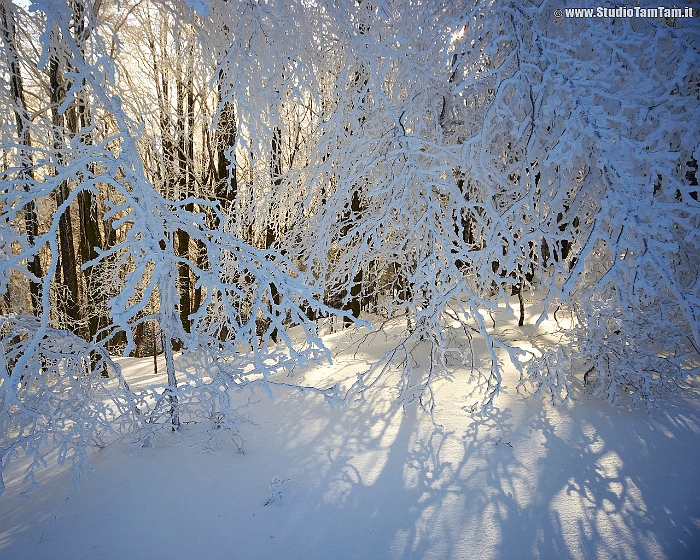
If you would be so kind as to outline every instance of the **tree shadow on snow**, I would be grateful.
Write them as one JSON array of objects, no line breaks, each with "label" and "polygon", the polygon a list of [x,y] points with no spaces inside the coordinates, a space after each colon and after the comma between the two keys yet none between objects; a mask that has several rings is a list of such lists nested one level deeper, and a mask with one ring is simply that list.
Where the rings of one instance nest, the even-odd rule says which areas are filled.
[{"label": "tree shadow on snow", "polygon": [[[693,490],[700,468],[700,455],[697,450],[698,416],[691,419],[671,406],[654,418],[643,412],[612,409],[603,403],[592,401],[554,408],[534,401],[526,405],[534,411],[521,437],[512,437],[512,448],[486,454],[485,473],[487,501],[481,512],[483,523],[497,526],[500,536],[491,558],[696,558],[700,547],[700,497]],[[509,428],[500,418],[501,430]]]},{"label": "tree shadow on snow", "polygon": [[481,415],[444,410],[436,412],[435,420],[413,407],[399,408],[389,394],[330,411],[312,396],[291,399],[281,423],[279,444],[284,448],[286,491],[280,541],[304,542],[304,550],[286,552],[285,558],[647,558],[695,558],[700,547],[700,494],[694,491],[700,470],[700,413],[690,397],[679,398],[654,413],[613,409],[596,400],[554,406],[536,399],[512,399]]}]

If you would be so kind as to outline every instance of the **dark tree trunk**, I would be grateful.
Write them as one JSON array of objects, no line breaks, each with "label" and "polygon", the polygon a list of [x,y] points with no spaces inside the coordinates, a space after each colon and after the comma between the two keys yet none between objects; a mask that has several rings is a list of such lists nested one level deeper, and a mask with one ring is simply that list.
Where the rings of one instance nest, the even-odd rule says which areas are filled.
[{"label": "dark tree trunk", "polygon": [[219,201],[222,212],[229,214],[237,196],[237,180],[235,170],[230,170],[231,162],[227,154],[235,145],[237,130],[235,110],[232,103],[223,99],[221,80],[224,74],[220,74],[220,78],[218,94],[221,111],[217,124],[216,139],[216,152],[217,160],[215,182],[215,197]]},{"label": "dark tree trunk", "polygon": [[[79,242],[79,255],[83,264],[90,262],[98,257],[97,249],[105,249],[97,211],[97,199],[90,190],[81,190],[78,194],[77,198],[80,229]],[[88,319],[88,326],[87,336],[91,341],[101,331],[100,340],[106,336],[104,329],[108,323],[106,304],[107,296],[101,288],[97,272],[93,266],[88,266],[83,271],[85,282],[85,296],[87,301],[83,302],[83,307]],[[91,117],[86,93],[82,90],[77,97],[74,106],[74,117],[71,132],[76,135],[81,131],[88,131],[81,135],[81,143],[87,146],[93,144],[93,139],[90,131]],[[76,41],[82,50],[89,35],[83,16],[83,6],[79,3],[74,3],[75,35]],[[88,172],[94,171],[91,167]]]},{"label": "dark tree trunk", "polygon": [[[193,187],[190,175],[192,160],[188,158],[188,154],[193,150],[193,140],[190,136],[195,132],[187,125],[191,122],[190,113],[193,109],[189,103],[193,103],[193,86],[191,76],[185,84],[181,75],[177,77],[176,92],[177,144],[178,142],[177,159],[178,168],[177,195],[181,201],[191,196]],[[185,261],[189,261],[189,248],[190,236],[186,231],[179,229],[175,237],[175,247],[176,255],[182,259],[178,264],[179,317],[185,332],[190,332],[191,297],[190,299],[191,286],[190,270]],[[184,207],[186,212],[191,214],[194,209],[193,204],[188,204]],[[181,344],[177,341],[174,345],[174,350],[181,350]]]},{"label": "dark tree trunk", "polygon": [[[59,245],[61,269],[61,275],[60,282],[66,289],[65,301],[58,302],[68,319],[72,322],[70,326],[73,330],[77,329],[81,321],[80,297],[79,288],[78,270],[73,239],[73,229],[69,205],[61,211],[60,207],[66,203],[70,195],[68,180],[62,180],[54,193],[57,209],[61,213],[59,219]],[[58,165],[64,164],[66,155],[65,129],[64,118],[60,111],[60,107],[66,100],[65,80],[62,72],[63,66],[57,57],[52,56],[49,63],[49,79],[52,109],[53,140],[54,156]]]}]

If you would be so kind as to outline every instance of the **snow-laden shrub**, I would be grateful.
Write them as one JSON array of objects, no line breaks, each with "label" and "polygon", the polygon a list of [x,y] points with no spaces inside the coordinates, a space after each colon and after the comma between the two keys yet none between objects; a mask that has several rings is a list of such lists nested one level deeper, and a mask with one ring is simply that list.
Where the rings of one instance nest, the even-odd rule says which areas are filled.
[{"label": "snow-laden shrub", "polygon": [[45,327],[34,317],[22,315],[2,318],[0,322],[0,467],[0,495],[4,488],[2,473],[11,460],[23,454],[32,460],[27,464],[24,480],[28,492],[35,487],[35,470],[48,465],[48,455],[57,450],[57,464],[70,463],[74,482],[91,471],[91,465],[88,455],[90,448],[103,446],[115,439],[142,430],[144,420],[139,409],[139,397],[131,392],[118,367],[100,346],[88,343],[69,332]]},{"label": "snow-laden shrub", "polygon": [[[544,7],[539,9],[540,25],[530,28],[531,52],[541,54],[537,66],[544,69],[542,86],[562,102],[549,108],[556,114],[564,108],[566,116],[559,143],[546,155],[563,169],[580,174],[568,183],[553,177],[557,189],[574,189],[579,193],[567,210],[569,220],[579,221],[573,236],[571,269],[555,273],[543,283],[550,289],[546,301],[558,301],[574,314],[572,326],[564,333],[569,346],[555,349],[527,366],[532,378],[546,385],[551,377],[554,394],[561,389],[560,376],[583,377],[593,393],[615,404],[655,404],[659,397],[688,377],[698,375],[697,361],[700,336],[700,208],[697,183],[698,133],[700,129],[700,77],[696,63],[700,59],[696,21],[664,18],[618,18],[589,21],[565,19],[553,23]],[[547,371],[560,369],[558,375],[548,376]]]},{"label": "snow-laden shrub", "polygon": [[[212,425],[226,425],[228,391],[250,386],[270,391],[282,372],[329,355],[319,336],[314,318],[369,311],[387,319],[385,331],[396,334],[388,353],[357,377],[357,395],[398,367],[398,402],[434,406],[432,384],[453,379],[458,368],[467,368],[467,381],[488,408],[502,385],[502,360],[519,365],[522,352],[496,333],[485,318],[510,298],[537,286],[547,316],[557,304],[573,311],[573,325],[563,333],[566,343],[523,368],[523,382],[566,397],[577,374],[614,404],[625,395],[652,403],[666,389],[696,373],[691,356],[700,347],[698,132],[700,130],[697,24],[695,18],[555,18],[549,2],[288,2],[273,11],[266,3],[214,3],[196,19],[191,5],[135,5],[123,15],[104,5],[37,0],[22,22],[36,33],[18,40],[12,2],[3,4],[2,51],[10,72],[3,77],[0,103],[13,118],[0,121],[4,153],[0,177],[0,289],[10,290],[24,301],[3,301],[4,316],[3,436],[8,438],[2,469],[16,450],[33,453],[49,436],[80,466],[88,441],[100,441],[124,419],[128,430],[176,425],[181,418],[210,418]],[[138,395],[130,393],[118,378],[104,378],[107,349],[135,350],[137,333],[146,321],[162,331],[168,381]],[[76,259],[66,224],[81,200],[95,202],[82,208],[81,220],[99,211],[96,230],[111,240]],[[151,34],[151,46],[126,32],[131,16]],[[202,72],[199,108],[210,114],[195,124],[195,78]],[[337,402],[338,386],[300,387]],[[175,370],[175,348],[202,370]],[[34,322],[13,315],[27,301],[38,318]],[[69,258],[85,273],[68,288]],[[29,103],[20,94],[21,74],[32,92]]]}]

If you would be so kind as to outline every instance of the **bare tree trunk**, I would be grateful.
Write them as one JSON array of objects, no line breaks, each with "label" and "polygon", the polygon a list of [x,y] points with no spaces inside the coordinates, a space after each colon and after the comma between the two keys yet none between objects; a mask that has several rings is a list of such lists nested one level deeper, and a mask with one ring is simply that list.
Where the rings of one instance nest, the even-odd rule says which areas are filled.
[{"label": "bare tree trunk", "polygon": [[165,358],[168,385],[165,391],[164,395],[167,399],[170,406],[169,411],[170,420],[172,429],[176,430],[180,423],[177,391],[177,378],[174,365],[173,346],[173,340],[171,337],[171,326],[175,320],[174,309],[167,304],[165,293],[173,288],[172,284],[169,280],[165,286],[161,281],[160,292],[160,308],[161,326],[163,350]]},{"label": "bare tree trunk", "polygon": [[[68,318],[72,321],[71,328],[75,330],[81,320],[78,273],[73,237],[73,230],[70,209],[70,205],[61,212],[60,207],[66,203],[70,194],[68,180],[62,180],[54,193],[57,209],[61,214],[59,218],[59,238],[61,273],[60,283],[66,288],[66,300],[59,303]],[[66,99],[66,92],[65,83],[60,62],[56,56],[52,56],[49,63],[49,81],[52,107],[53,141],[54,154],[58,165],[62,165],[65,161],[66,154],[65,129],[63,116],[60,112],[60,107]]]},{"label": "bare tree trunk", "polygon": [[156,322],[152,320],[151,325],[152,333],[151,331],[153,350],[152,348],[154,367],[154,375],[158,375],[157,350],[157,345]]},{"label": "bare tree trunk", "polygon": [[518,321],[519,326],[523,326],[525,317],[525,309],[523,295],[524,281],[521,277],[518,287],[517,292],[519,304],[519,310],[520,314],[519,319],[519,323]]},{"label": "bare tree trunk", "polygon": [[215,197],[219,202],[223,213],[228,214],[236,200],[238,188],[235,170],[230,172],[231,163],[226,152],[235,145],[237,133],[237,127],[235,110],[232,103],[223,99],[222,85],[223,73],[221,72],[219,76],[218,96],[219,106],[223,104],[217,125],[216,144],[217,161],[215,183]]},{"label": "bare tree trunk", "polygon": [[[277,125],[273,131],[271,147],[271,176],[273,189],[277,189],[282,184],[282,131]],[[264,244],[265,248],[270,248],[275,241],[276,237],[276,230],[268,223],[265,229],[265,233]],[[268,305],[272,311],[272,304],[278,307],[281,302],[281,296],[275,284],[270,284],[272,302]],[[278,332],[276,327],[271,334],[271,339],[276,343],[278,339]],[[271,215],[268,219],[272,219]]]},{"label": "bare tree trunk", "polygon": [[176,430],[180,423],[178,403],[178,398],[176,392],[177,384],[177,380],[175,372],[172,340],[169,336],[164,335],[163,340],[163,344],[168,380],[168,387],[166,390],[168,400],[170,404],[170,408],[169,412],[172,429]]},{"label": "bare tree trunk", "polygon": [[[176,131],[178,148],[177,152],[178,174],[177,185],[178,189],[177,197],[182,200],[190,196],[190,184],[189,169],[192,163],[188,158],[192,138],[187,139],[194,131],[188,129],[189,117],[187,113],[190,109],[189,104],[192,94],[186,90],[193,88],[190,76],[186,84],[183,80],[181,63],[179,66],[179,71],[176,80]],[[191,302],[190,298],[191,284],[189,267],[186,263],[181,261],[178,266],[179,316],[185,332],[190,332],[190,324]],[[180,229],[176,232],[174,248],[177,256],[184,260],[189,260],[189,249],[190,235],[185,231]],[[180,39],[179,34],[176,41],[179,56],[183,56],[180,46]],[[187,204],[185,208],[186,212],[192,213],[194,209],[192,204]],[[181,344],[178,340],[175,344],[175,350],[180,350]],[[187,100],[187,107],[184,106]]]},{"label": "bare tree trunk", "polygon": [[[81,190],[77,197],[79,221],[79,255],[82,263],[90,262],[98,257],[97,249],[105,249],[97,215],[97,201],[90,190]],[[107,326],[108,320],[106,309],[106,295],[101,288],[97,272],[93,267],[89,265],[83,272],[85,283],[85,294],[81,305],[84,314],[88,319],[86,338],[91,340],[102,330]],[[83,90],[77,96],[73,106],[72,117],[69,121],[70,134],[77,135],[83,130],[89,131],[81,135],[81,140],[82,145],[93,145],[93,140],[90,128],[92,118],[87,96]],[[84,55],[85,43],[89,35],[89,28],[85,27],[84,6],[77,1],[73,4],[74,14],[74,32],[76,42]],[[101,339],[106,335],[102,332]]]}]

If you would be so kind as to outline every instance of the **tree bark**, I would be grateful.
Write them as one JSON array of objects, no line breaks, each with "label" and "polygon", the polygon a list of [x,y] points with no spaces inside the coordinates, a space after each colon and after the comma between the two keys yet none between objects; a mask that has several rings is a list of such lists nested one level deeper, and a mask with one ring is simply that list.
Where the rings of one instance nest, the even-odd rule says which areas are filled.
[{"label": "tree bark", "polygon": [[227,157],[227,151],[234,147],[237,134],[236,116],[234,107],[232,103],[223,99],[222,85],[223,73],[219,74],[218,99],[221,110],[216,129],[216,151],[217,159],[215,183],[215,197],[219,201],[221,209],[224,214],[229,214],[238,194],[237,180],[235,170],[230,171],[231,160]]},{"label": "tree bark", "polygon": [[[73,230],[71,217],[70,206],[61,211],[60,207],[66,203],[70,195],[68,180],[62,180],[54,193],[57,209],[61,214],[59,218],[59,246],[61,270],[60,282],[66,289],[65,301],[58,302],[68,319],[72,320],[71,329],[76,330],[81,320],[78,274],[76,256],[73,239]],[[53,131],[53,148],[57,166],[65,164],[66,147],[64,118],[60,111],[60,107],[66,99],[66,91],[65,82],[62,72],[63,66],[56,56],[52,56],[49,63],[49,80],[51,100],[51,108]]]}]

